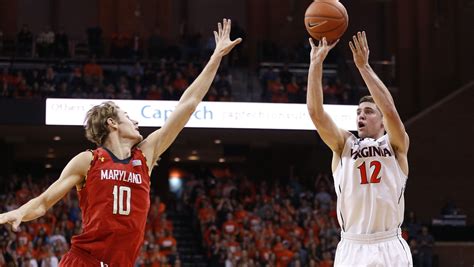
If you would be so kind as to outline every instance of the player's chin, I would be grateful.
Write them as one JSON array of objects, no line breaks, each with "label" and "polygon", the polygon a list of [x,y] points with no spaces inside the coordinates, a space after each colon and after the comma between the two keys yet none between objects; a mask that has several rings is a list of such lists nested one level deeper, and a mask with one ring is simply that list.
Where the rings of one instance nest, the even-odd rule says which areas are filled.
[{"label": "player's chin", "polygon": [[367,133],[364,131],[360,129],[359,128],[358,133],[359,138],[366,138],[367,137]]},{"label": "player's chin", "polygon": [[141,134],[137,134],[135,137],[136,143],[141,143],[139,142],[143,141],[143,136]]}]

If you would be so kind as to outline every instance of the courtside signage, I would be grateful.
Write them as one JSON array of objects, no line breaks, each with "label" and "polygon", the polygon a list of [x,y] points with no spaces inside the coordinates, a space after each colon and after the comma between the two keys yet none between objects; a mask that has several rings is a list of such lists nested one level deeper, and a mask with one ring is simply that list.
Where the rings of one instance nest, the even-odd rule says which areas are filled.
[{"label": "courtside signage", "polygon": [[[209,102],[203,101],[198,106],[186,126],[194,128],[225,128],[248,129],[276,129],[299,130],[311,130],[315,128],[310,118],[305,104],[254,103],[248,102]],[[88,110],[93,106],[109,100],[97,99],[69,99],[47,98],[46,103],[46,125],[58,125],[79,126],[83,125],[85,116]],[[121,100],[112,100],[118,105],[133,119],[138,121],[140,127],[160,127],[168,120],[179,101]],[[340,128],[352,131],[356,130],[356,105],[324,105],[325,109]]]}]

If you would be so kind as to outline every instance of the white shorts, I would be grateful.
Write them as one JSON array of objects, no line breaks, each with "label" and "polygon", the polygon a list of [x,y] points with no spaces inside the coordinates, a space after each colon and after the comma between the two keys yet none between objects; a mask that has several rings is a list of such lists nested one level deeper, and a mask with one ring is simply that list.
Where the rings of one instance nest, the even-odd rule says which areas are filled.
[{"label": "white shorts", "polygon": [[413,266],[412,257],[409,246],[401,236],[401,229],[395,229],[389,231],[366,235],[356,234],[352,234],[341,232],[341,240],[338,245],[335,258],[334,267],[385,267],[392,266],[396,267],[403,266]]}]

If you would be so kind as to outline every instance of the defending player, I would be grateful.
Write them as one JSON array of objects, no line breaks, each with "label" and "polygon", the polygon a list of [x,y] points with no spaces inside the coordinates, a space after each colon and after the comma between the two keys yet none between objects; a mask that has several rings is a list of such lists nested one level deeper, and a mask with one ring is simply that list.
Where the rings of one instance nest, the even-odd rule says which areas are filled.
[{"label": "defending player", "polygon": [[338,220],[341,227],[341,240],[336,251],[335,266],[413,266],[410,250],[406,242],[401,237],[400,225],[402,224],[404,211],[404,189],[408,173],[407,153],[409,146],[409,139],[389,91],[371,68],[368,61],[369,51],[365,32],[358,32],[349,45],[353,54],[354,61],[368,88],[371,96],[364,97],[360,100],[357,114],[358,138],[346,130],[338,128],[329,115],[324,111],[322,85],[323,62],[328,53],[336,44],[328,45],[324,38],[317,47],[311,39],[311,60],[308,78],[307,105],[310,116],[322,139],[333,151],[332,169],[337,197],[337,210]]},{"label": "defending player", "polygon": [[218,32],[214,31],[216,47],[212,56],[202,72],[183,94],[175,110],[161,128],[152,133],[144,141],[138,130],[138,123],[130,118],[127,114],[112,102],[106,102],[91,109],[87,113],[85,130],[87,138],[99,146],[96,150],[83,152],[74,157],[63,170],[58,180],[43,193],[17,209],[0,215],[0,223],[10,223],[16,230],[21,222],[33,220],[41,216],[75,186],[77,188],[82,212],[83,230],[81,234],[73,237],[71,250],[61,259],[60,266],[133,266],[143,240],[147,214],[149,207],[150,174],[156,161],[175,139],[207,92],[214,78],[223,56],[227,55],[237,44],[241,42],[241,38],[230,41],[231,20],[224,19],[222,24],[218,22]]}]

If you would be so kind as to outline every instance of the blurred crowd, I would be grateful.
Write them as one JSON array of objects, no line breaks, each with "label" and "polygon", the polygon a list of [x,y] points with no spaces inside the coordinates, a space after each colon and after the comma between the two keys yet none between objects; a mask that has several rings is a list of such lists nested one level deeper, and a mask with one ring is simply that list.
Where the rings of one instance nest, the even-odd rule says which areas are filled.
[{"label": "blurred crowd", "polygon": [[[120,99],[174,100],[178,100],[184,91],[201,72],[201,64],[190,63],[185,65],[179,64],[175,61],[169,61],[163,60],[156,63],[149,63],[143,66],[139,61],[132,65],[118,66],[103,66],[97,63],[94,57],[89,61],[83,64],[71,64],[61,60],[55,65],[46,66],[42,69],[30,68],[11,70],[4,68],[0,76],[0,96],[5,98],[28,99],[42,99],[48,97],[71,98]],[[232,83],[232,77],[226,68],[221,68],[216,77],[206,97],[207,101],[231,101]]]},{"label": "blurred crowd", "polygon": [[191,180],[186,183],[184,196],[185,200],[192,208],[197,218],[204,246],[211,266],[332,266],[336,248],[339,241],[339,228],[337,220],[335,198],[331,183],[327,175],[320,174],[318,178],[307,183],[301,183],[297,177],[292,178],[288,183],[282,184],[278,182],[258,181],[245,177],[237,177],[231,176],[223,178],[209,177],[205,180]]},{"label": "blurred crowd", "polygon": [[[261,98],[264,102],[283,103],[306,103],[307,89],[307,68],[303,71],[290,69],[288,64],[283,64],[283,66],[278,68],[263,68],[260,73],[260,84],[262,89]],[[334,75],[328,75],[322,79],[324,99],[324,104],[354,104],[355,99],[357,96],[350,86]]]},{"label": "blurred crowd", "polygon": [[[311,266],[328,267],[332,266],[340,236],[340,228],[337,221],[336,206],[336,198],[330,176],[326,174],[319,174],[316,179],[301,179],[295,176],[286,181],[254,180],[242,175],[237,175],[221,171],[219,175],[191,176],[185,182],[179,203],[184,203],[184,211],[192,214],[195,221],[196,233],[195,238],[200,239],[208,261],[208,266],[271,266],[284,267]],[[19,232],[13,232],[9,226],[0,225],[0,266],[55,267],[70,247],[71,236],[81,233],[81,214],[75,189],[68,194],[42,217],[27,223],[21,223]],[[152,193],[151,198],[151,205],[147,221],[144,240],[135,267],[156,266],[182,266],[177,240],[173,235],[174,231],[173,222],[167,217],[167,207],[158,196]],[[0,179],[1,186],[0,197],[0,213],[13,210],[44,191],[55,179],[49,176],[42,178],[29,175],[13,175]],[[434,240],[427,227],[418,222],[415,213],[409,211],[402,227],[402,235],[409,243],[415,266],[432,267],[434,256],[433,250]]]},{"label": "blurred crowd", "polygon": [[[75,189],[68,194],[42,217],[32,221],[21,224],[18,232],[13,232],[10,226],[0,225],[0,266],[43,267],[55,267],[68,250],[70,246],[71,236],[81,233],[81,214]],[[180,260],[177,254],[177,243],[173,235],[173,223],[167,219],[166,206],[158,196],[152,196],[152,201],[147,222],[145,240],[136,263],[135,267],[154,266],[162,267],[171,266],[181,266]],[[6,179],[1,179],[2,186],[0,197],[0,213],[13,210],[44,191],[55,180],[51,177],[39,178],[41,177],[11,175]]]},{"label": "blurred crowd", "polygon": [[[107,39],[103,36],[101,27],[91,27],[86,29],[86,39],[82,42],[70,41],[67,33],[63,30],[54,31],[48,28],[36,33],[32,32],[27,24],[23,24],[13,44],[9,49],[0,30],[0,55],[10,55],[22,60],[9,62],[9,66],[2,68],[0,79],[0,97],[24,99],[52,97],[83,98],[173,100],[178,99],[187,86],[194,81],[214,49],[214,38],[205,39],[200,33],[184,33],[176,43],[169,43],[162,37],[157,27],[146,39],[138,34],[115,33]],[[205,99],[209,101],[247,101],[243,99],[234,99],[232,92],[232,72],[248,78],[233,89],[242,93],[253,87],[252,76],[260,80],[260,99],[251,98],[258,101],[280,103],[306,103],[307,66],[300,69],[289,68],[287,63],[275,68],[261,68],[256,72],[249,75],[242,69],[248,61],[245,56],[243,45],[237,47],[228,57],[221,68]],[[267,41],[261,41],[257,61],[263,64],[270,62],[308,62],[309,44],[300,44],[295,48],[286,48]],[[326,104],[352,104],[357,97],[351,87],[339,78],[345,75],[331,75],[323,79],[323,87]],[[327,62],[333,65],[333,70],[340,69],[340,56],[336,50],[328,56]],[[245,35],[244,31],[237,23],[233,28],[232,38]]]}]

